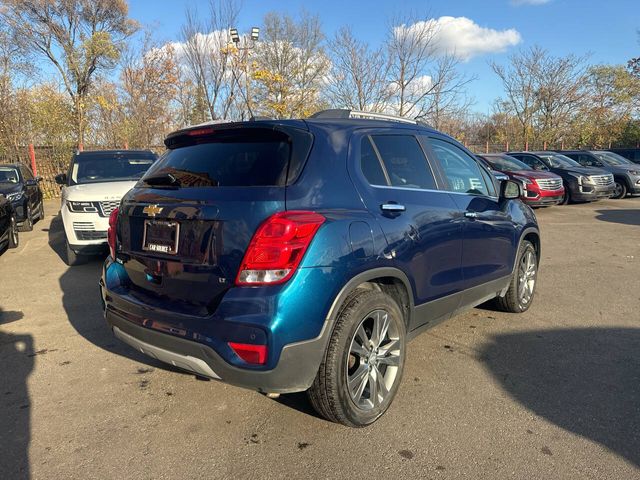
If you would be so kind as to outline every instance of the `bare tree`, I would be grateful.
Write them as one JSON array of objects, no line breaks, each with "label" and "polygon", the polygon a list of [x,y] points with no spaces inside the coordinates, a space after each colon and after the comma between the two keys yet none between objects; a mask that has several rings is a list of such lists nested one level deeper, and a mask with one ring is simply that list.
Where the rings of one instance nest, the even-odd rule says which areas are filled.
[{"label": "bare tree", "polygon": [[539,99],[537,95],[537,80],[540,74],[540,68],[546,54],[544,50],[535,46],[529,49],[521,51],[510,56],[508,66],[501,65],[493,61],[489,62],[490,66],[502,81],[507,101],[511,110],[518,120],[521,130],[521,139],[525,144],[530,142],[535,116],[539,108]]},{"label": "bare tree", "polygon": [[326,95],[333,105],[364,111],[379,112],[383,111],[387,108],[390,92],[388,81],[389,63],[384,48],[372,49],[367,43],[355,38],[350,27],[342,27],[328,44],[332,64],[331,73],[327,81]]},{"label": "bare tree", "polygon": [[586,57],[578,57],[574,55],[569,55],[562,57],[555,57],[544,51],[536,70],[535,82],[536,102],[538,107],[535,120],[538,139],[548,144],[552,144],[564,139],[567,134],[574,117],[579,110],[584,98],[586,82],[585,67]]},{"label": "bare tree", "polygon": [[438,125],[444,117],[451,117],[469,105],[469,100],[464,98],[465,88],[472,79],[461,74],[458,69],[459,61],[454,52],[444,53],[439,49],[439,30],[437,22],[427,17],[410,16],[405,18],[396,18],[392,23],[386,41],[387,54],[390,61],[388,80],[390,92],[389,108],[399,115],[415,118],[424,118]]},{"label": "bare tree", "polygon": [[3,19],[16,34],[23,39],[28,47],[51,63],[58,73],[73,103],[77,141],[83,144],[86,125],[85,113],[87,106],[87,100],[94,76],[99,72],[114,68],[126,41],[137,30],[137,24],[128,18],[128,8],[125,0],[4,0],[5,8],[1,14]]},{"label": "bare tree", "polygon": [[329,65],[329,61],[324,52],[322,45],[324,38],[318,17],[303,13],[298,21],[290,17],[272,13],[265,15],[262,31],[263,39],[256,48],[255,59],[258,66],[252,77],[256,80],[255,99],[258,113],[279,118],[287,118],[297,116],[307,116],[319,108],[321,103],[320,94]]},{"label": "bare tree", "polygon": [[161,142],[165,135],[172,126],[172,104],[176,94],[176,85],[178,78],[178,67],[176,63],[174,48],[170,45],[160,48],[153,43],[151,37],[147,35],[140,51],[134,50],[127,55],[121,74],[124,107],[126,112],[128,129],[127,136],[128,143],[137,147],[148,147]]},{"label": "bare tree", "polygon": [[209,4],[209,18],[205,21],[199,21],[196,9],[190,9],[186,10],[186,21],[182,28],[182,37],[184,44],[183,52],[185,64],[206,111],[201,112],[201,121],[205,121],[205,116],[212,119],[224,118],[228,116],[232,104],[234,100],[234,91],[235,83],[232,77],[233,60],[231,56],[229,29],[236,25],[240,9],[238,1],[234,0],[211,0]]}]

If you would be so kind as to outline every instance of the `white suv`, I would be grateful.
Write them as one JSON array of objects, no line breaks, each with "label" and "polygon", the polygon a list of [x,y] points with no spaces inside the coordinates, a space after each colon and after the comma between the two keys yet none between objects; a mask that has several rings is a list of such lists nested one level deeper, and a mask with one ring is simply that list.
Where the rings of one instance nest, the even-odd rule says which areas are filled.
[{"label": "white suv", "polygon": [[57,183],[63,185],[62,194],[61,212],[66,238],[66,261],[68,265],[77,265],[85,262],[88,256],[102,253],[107,250],[107,235],[109,215],[119,204],[124,194],[134,186],[137,181],[157,159],[157,155],[150,151],[119,150],[115,151],[96,151],[80,152],[74,155],[67,173],[60,174],[55,177]]}]

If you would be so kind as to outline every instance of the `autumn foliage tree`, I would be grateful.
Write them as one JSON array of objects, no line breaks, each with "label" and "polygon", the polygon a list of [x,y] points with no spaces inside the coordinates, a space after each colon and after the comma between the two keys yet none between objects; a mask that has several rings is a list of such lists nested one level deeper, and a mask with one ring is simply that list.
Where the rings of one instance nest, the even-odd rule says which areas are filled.
[{"label": "autumn foliage tree", "polygon": [[57,72],[72,102],[77,142],[82,145],[87,125],[86,114],[91,87],[96,74],[114,68],[125,45],[126,40],[137,30],[137,23],[128,18],[128,7],[125,0],[3,0],[4,8],[1,12],[2,18],[17,36],[22,39],[33,52],[46,60]]}]

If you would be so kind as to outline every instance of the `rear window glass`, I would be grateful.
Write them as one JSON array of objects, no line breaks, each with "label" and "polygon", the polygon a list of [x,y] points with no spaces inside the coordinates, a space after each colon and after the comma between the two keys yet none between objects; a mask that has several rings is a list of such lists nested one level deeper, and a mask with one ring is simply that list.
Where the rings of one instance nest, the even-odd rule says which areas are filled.
[{"label": "rear window glass", "polygon": [[[146,177],[169,174],[177,179],[181,187],[236,186],[283,186],[287,184],[287,180],[298,174],[301,167],[300,155],[306,158],[311,145],[310,135],[302,135],[297,139],[301,145],[295,146],[294,139],[285,133],[268,129],[256,129],[221,130],[209,136],[183,140],[176,148],[169,149],[149,172]],[[297,162],[291,162],[292,157],[298,158]]]}]

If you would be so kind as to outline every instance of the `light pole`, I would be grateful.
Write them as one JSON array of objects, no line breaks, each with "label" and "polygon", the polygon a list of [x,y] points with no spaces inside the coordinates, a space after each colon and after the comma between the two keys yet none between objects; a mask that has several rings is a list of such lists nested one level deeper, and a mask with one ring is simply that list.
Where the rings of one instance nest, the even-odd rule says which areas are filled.
[{"label": "light pole", "polygon": [[[248,64],[248,57],[249,51],[255,48],[255,44],[259,38],[259,27],[252,27],[249,37],[251,41],[251,43],[244,42],[244,46],[240,46],[241,39],[237,28],[232,28],[229,30],[229,34],[236,50],[242,55],[240,58],[244,68],[245,82],[245,101],[250,116],[253,117],[253,114],[251,106],[250,83]],[[235,69],[232,68],[232,74],[240,90],[242,91],[239,81],[235,73]]]}]

